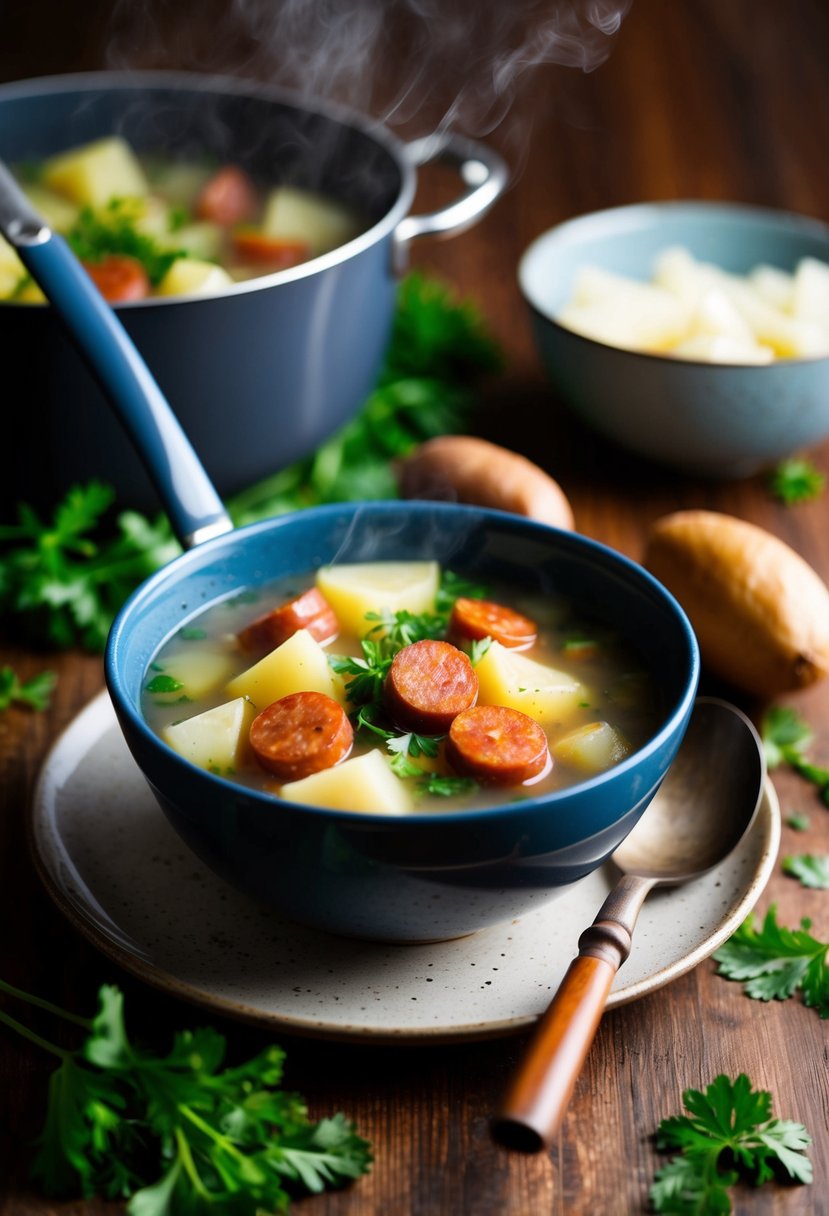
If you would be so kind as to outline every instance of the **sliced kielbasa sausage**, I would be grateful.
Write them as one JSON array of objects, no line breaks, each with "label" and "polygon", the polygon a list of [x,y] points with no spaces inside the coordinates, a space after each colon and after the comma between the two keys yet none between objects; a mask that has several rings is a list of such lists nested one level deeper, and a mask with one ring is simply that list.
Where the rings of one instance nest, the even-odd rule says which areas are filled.
[{"label": "sliced kielbasa sausage", "polygon": [[109,254],[98,261],[83,261],[84,268],[103,296],[109,303],[117,303],[143,299],[151,295],[151,283],[144,265],[137,259],[127,255]]},{"label": "sliced kielbasa sausage", "polygon": [[280,645],[300,629],[306,629],[317,642],[324,643],[333,640],[337,635],[339,626],[335,613],[318,589],[313,587],[264,614],[239,632],[238,638],[243,649],[253,651],[270,650]]},{"label": "sliced kielbasa sausage", "polygon": [[253,720],[249,737],[252,750],[259,764],[284,782],[297,780],[333,766],[346,758],[353,746],[353,728],[343,708],[327,695],[312,690],[290,694],[271,704]]},{"label": "sliced kielbasa sausage", "polygon": [[455,771],[483,783],[502,785],[519,785],[544,773],[551,765],[546,734],[540,725],[527,715],[508,706],[475,706],[458,715],[451,724],[445,746],[447,759]]},{"label": "sliced kielbasa sausage", "polygon": [[459,597],[453,606],[447,632],[448,639],[458,645],[490,636],[505,647],[513,649],[527,649],[535,643],[537,636],[537,625],[531,619],[512,609],[488,600]]},{"label": "sliced kielbasa sausage", "polygon": [[237,165],[226,165],[219,169],[204,185],[196,202],[195,211],[199,219],[215,223],[225,228],[251,220],[255,215],[257,210],[256,190],[250,177]]},{"label": "sliced kielbasa sausage", "polygon": [[421,734],[433,735],[445,733],[456,715],[474,704],[478,693],[478,679],[467,655],[448,642],[436,640],[421,640],[401,649],[394,658],[385,682],[384,695],[386,707],[391,717],[402,729]]}]

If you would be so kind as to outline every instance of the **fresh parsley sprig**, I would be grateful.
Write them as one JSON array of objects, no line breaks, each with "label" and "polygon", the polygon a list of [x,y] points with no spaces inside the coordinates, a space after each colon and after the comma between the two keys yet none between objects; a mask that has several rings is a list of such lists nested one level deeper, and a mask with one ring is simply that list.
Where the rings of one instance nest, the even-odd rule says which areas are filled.
[{"label": "fresh parsley sprig", "polygon": [[817,499],[824,493],[826,482],[826,475],[819,470],[812,461],[804,457],[790,457],[780,462],[772,471],[769,477],[769,488],[773,496],[788,506]]},{"label": "fresh parsley sprig", "polygon": [[122,199],[111,199],[105,207],[96,210],[88,206],[83,208],[72,226],[66,233],[66,239],[78,258],[84,261],[95,263],[112,254],[132,257],[143,265],[151,284],[157,285],[175,260],[185,256],[184,249],[165,248],[136,225],[136,209],[142,205],[140,200]]},{"label": "fresh parsley sprig", "polygon": [[802,1123],[772,1118],[771,1093],[753,1090],[747,1075],[741,1074],[733,1081],[722,1073],[702,1092],[691,1088],[683,1092],[683,1103],[689,1114],[661,1120],[655,1140],[658,1150],[680,1152],[657,1172],[649,1195],[655,1211],[680,1216],[722,1216],[732,1211],[728,1190],[742,1177],[757,1186],[773,1180],[777,1169],[794,1182],[812,1183],[812,1165],[804,1150],[811,1144],[811,1137]]},{"label": "fresh parsley sprig", "polygon": [[48,708],[57,680],[56,673],[46,670],[22,682],[12,666],[5,666],[0,669],[0,711],[6,710],[13,704],[22,705],[39,712]]},{"label": "fresh parsley sprig", "polygon": [[0,981],[0,990],[83,1028],[87,1036],[75,1051],[57,1047],[0,1008],[0,1022],[58,1058],[59,1064],[50,1081],[47,1114],[31,1171],[48,1193],[127,1199],[129,1216],[207,1216],[207,1212],[248,1216],[289,1210],[292,1190],[318,1192],[354,1179],[370,1170],[371,1149],[341,1113],[313,1124],[301,1096],[281,1090],[284,1051],[273,1045],[239,1066],[225,1065],[225,1037],[210,1028],[179,1032],[166,1056],[135,1045],[126,1032],[121,991],[108,985],[99,989],[97,1013],[88,1021]]},{"label": "fresh parsley sprig", "polygon": [[829,1018],[829,968],[826,961],[829,943],[818,940],[809,933],[811,921],[803,918],[797,930],[778,925],[776,905],[770,906],[760,927],[751,913],[728,941],[712,955],[718,966],[718,974],[728,979],[742,982],[745,994],[754,999],[765,1001],[791,998],[799,989],[806,1005],[817,1009],[821,1018]]},{"label": "fresh parsley sprig", "polygon": [[782,860],[781,866],[784,873],[799,880],[803,886],[814,889],[829,889],[829,855],[800,854],[785,856]]},{"label": "fresh parsley sprig", "polygon": [[829,768],[814,763],[808,759],[806,752],[813,739],[812,727],[790,706],[774,706],[766,713],[761,726],[761,733],[768,769],[773,769],[784,763],[788,765],[804,778],[817,786],[822,801],[829,806]]}]

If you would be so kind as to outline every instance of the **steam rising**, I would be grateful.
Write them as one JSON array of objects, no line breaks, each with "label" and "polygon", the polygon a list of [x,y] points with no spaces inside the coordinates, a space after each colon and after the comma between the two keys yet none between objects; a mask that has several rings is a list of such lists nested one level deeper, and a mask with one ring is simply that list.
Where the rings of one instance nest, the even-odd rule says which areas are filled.
[{"label": "steam rising", "polygon": [[501,123],[536,70],[555,64],[588,72],[603,63],[632,0],[352,0],[208,0],[173,3],[168,0],[117,0],[113,20],[111,66],[179,68],[244,76],[295,89],[307,96],[343,102],[392,126],[414,125],[419,133],[451,127],[473,136],[487,135]]}]

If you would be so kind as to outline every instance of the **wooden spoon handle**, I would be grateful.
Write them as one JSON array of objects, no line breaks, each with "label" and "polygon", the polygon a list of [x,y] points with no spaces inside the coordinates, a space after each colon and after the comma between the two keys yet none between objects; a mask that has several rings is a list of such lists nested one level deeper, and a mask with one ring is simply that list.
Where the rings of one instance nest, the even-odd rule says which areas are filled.
[{"label": "wooden spoon handle", "polygon": [[632,876],[624,877],[602,906],[593,924],[580,935],[578,956],[572,961],[554,998],[544,1014],[499,1113],[490,1127],[495,1140],[507,1147],[533,1152],[550,1146],[558,1132],[577,1079],[600,1022],[616,972],[628,956],[632,942],[632,932],[641,904],[652,883]]}]

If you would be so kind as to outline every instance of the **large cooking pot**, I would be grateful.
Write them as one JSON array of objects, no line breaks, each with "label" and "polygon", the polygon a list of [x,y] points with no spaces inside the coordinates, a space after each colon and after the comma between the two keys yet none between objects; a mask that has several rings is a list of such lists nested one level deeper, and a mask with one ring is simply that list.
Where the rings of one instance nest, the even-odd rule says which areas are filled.
[{"label": "large cooking pot", "polygon": [[[381,125],[341,108],[309,102],[298,95],[232,79],[163,72],[73,74],[0,86],[0,156],[9,164],[36,160],[107,134],[120,133],[139,151],[234,160],[267,183],[285,179],[343,200],[369,219],[365,232],[341,247],[300,266],[237,284],[216,296],[153,299],[118,305],[118,314],[196,446],[215,487],[225,496],[310,452],[356,411],[376,378],[389,335],[397,278],[406,265],[409,243],[424,234],[450,235],[472,224],[506,186],[507,170],[499,157],[480,145],[453,135],[403,144]],[[51,503],[71,482],[98,475],[116,486],[119,504],[147,509],[158,503],[151,483],[107,407],[102,394],[48,306],[0,302],[0,360],[26,369],[25,408],[17,411],[17,449],[0,492],[0,504],[7,508],[18,498]],[[418,166],[436,158],[454,163],[465,187],[456,202],[432,214],[410,215]]]}]

